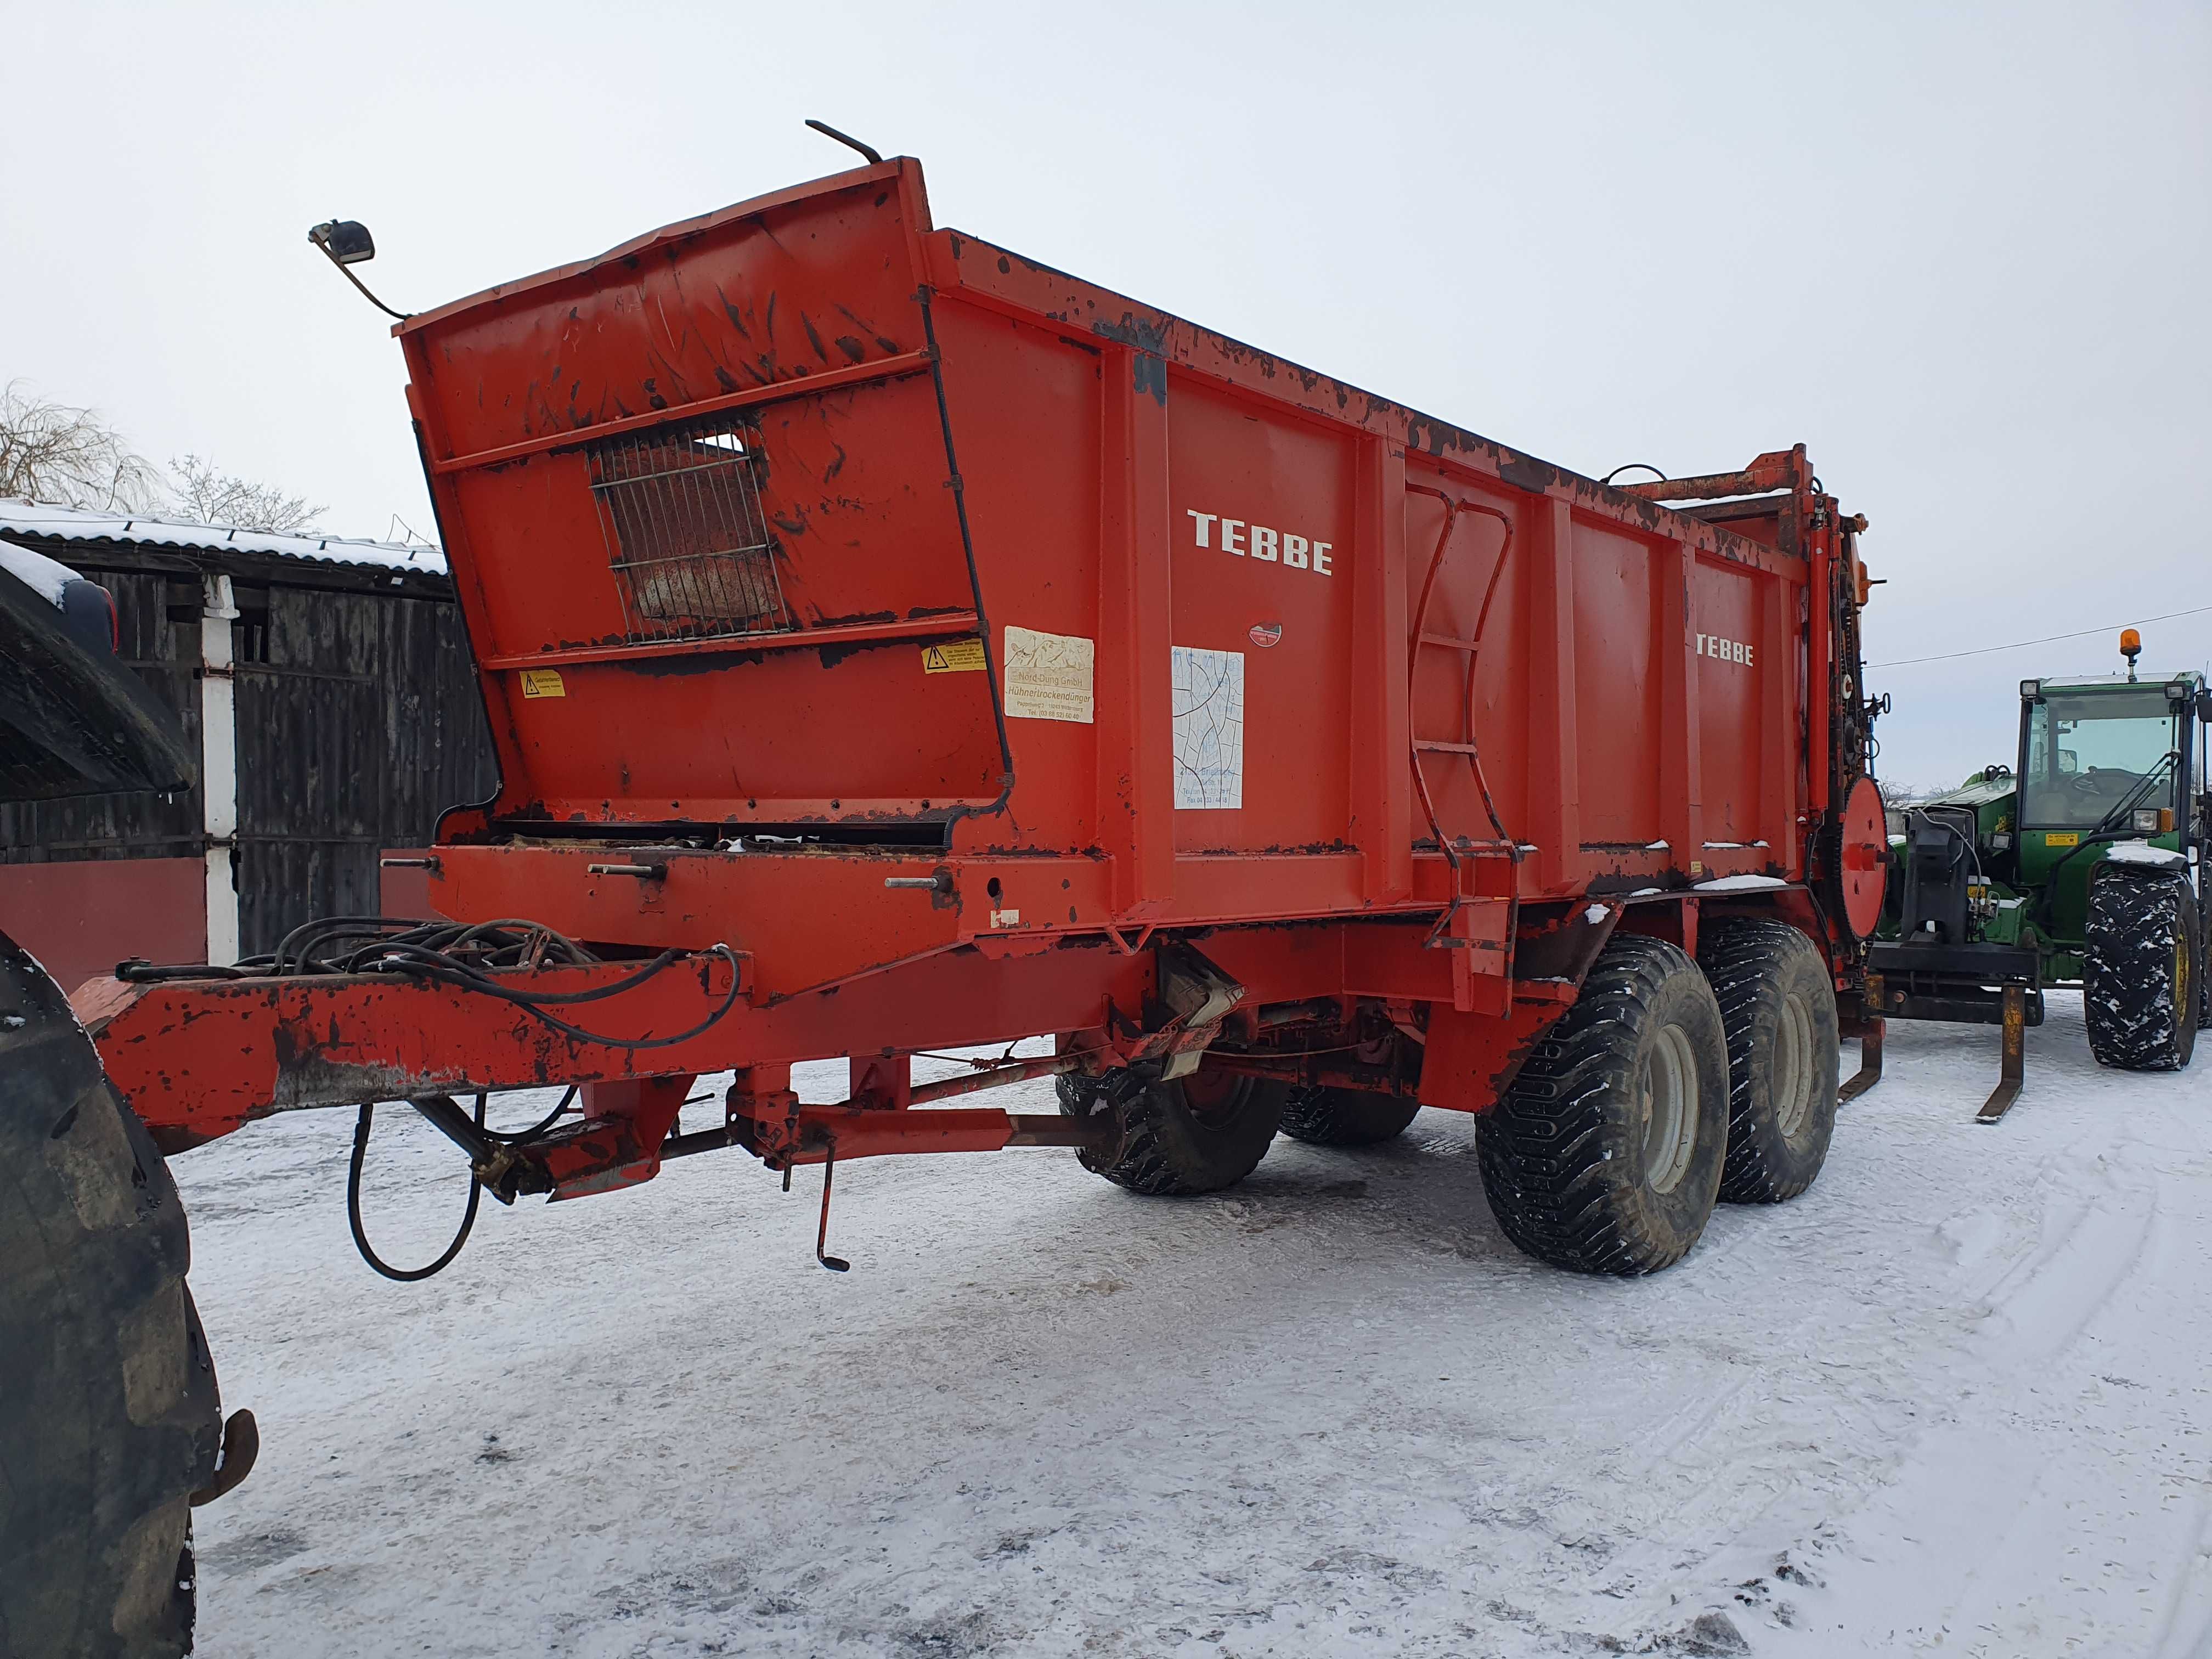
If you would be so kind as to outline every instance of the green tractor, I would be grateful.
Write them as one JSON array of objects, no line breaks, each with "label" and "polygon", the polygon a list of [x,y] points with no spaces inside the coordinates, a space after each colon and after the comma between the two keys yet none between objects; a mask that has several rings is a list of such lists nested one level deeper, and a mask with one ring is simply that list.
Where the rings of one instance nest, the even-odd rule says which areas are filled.
[{"label": "green tractor", "polygon": [[[1978,1115],[1986,1123],[2001,1118],[2021,1088],[2025,1028],[2042,1023],[2045,987],[2080,984],[2091,1048],[2100,1064],[2130,1070],[2177,1070],[2190,1064],[2197,1029],[2212,1022],[2207,915],[2200,889],[2212,816],[2205,750],[2212,702],[2201,672],[2138,678],[2139,636],[2130,629],[2120,638],[2125,676],[2023,681],[2016,763],[1990,766],[1960,787],[1893,814],[1887,916],[1869,957],[1868,1012],[1888,1018],[2000,1024],[2004,1030],[2001,1080]],[[1879,1075],[1879,1037],[1869,1068]]]}]

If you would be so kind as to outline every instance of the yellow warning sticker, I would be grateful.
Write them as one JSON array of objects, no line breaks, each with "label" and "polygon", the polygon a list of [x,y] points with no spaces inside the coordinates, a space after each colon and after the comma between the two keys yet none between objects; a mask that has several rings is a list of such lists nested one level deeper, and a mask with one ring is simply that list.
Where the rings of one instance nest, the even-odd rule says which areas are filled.
[{"label": "yellow warning sticker", "polygon": [[2079,832],[2065,831],[2062,832],[2046,832],[2044,838],[2046,848],[2074,848],[2080,844]]},{"label": "yellow warning sticker", "polygon": [[526,699],[546,697],[557,698],[565,696],[565,684],[558,671],[549,669],[523,669],[520,674],[523,696]]},{"label": "yellow warning sticker", "polygon": [[987,665],[982,641],[980,638],[969,637],[927,645],[921,647],[922,666],[926,673],[983,672]]}]

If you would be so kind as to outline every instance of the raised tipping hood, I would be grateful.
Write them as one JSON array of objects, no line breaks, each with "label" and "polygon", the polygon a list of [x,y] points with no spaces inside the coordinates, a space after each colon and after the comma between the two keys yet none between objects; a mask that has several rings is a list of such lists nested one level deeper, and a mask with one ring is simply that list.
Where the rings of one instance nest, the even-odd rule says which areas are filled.
[{"label": "raised tipping hood", "polygon": [[857,169],[665,228],[599,257],[462,300],[399,325],[433,492],[483,681],[504,781],[491,819],[510,827],[848,823],[927,827],[1000,799],[1006,767],[988,672],[915,672],[923,650],[981,668],[979,606],[948,450],[920,264],[929,211],[918,163],[901,160]]}]

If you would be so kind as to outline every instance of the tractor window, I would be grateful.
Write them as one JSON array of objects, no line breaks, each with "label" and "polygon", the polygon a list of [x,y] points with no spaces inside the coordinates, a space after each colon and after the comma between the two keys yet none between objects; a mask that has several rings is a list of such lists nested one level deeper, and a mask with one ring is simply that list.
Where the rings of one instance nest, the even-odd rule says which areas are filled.
[{"label": "tractor window", "polygon": [[2028,739],[2021,812],[2023,827],[2094,829],[2119,807],[2176,806],[2180,737],[2175,712],[2160,685],[2136,690],[2075,695],[2056,690],[2027,708]]}]

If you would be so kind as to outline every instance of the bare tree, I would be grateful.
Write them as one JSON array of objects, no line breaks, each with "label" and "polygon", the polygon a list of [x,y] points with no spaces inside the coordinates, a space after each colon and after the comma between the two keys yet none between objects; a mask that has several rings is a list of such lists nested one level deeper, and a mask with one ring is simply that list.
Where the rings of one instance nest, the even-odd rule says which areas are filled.
[{"label": "bare tree", "polygon": [[161,497],[161,484],[155,471],[92,410],[64,405],[27,392],[20,382],[11,382],[0,391],[0,496],[16,496],[78,508],[134,512],[150,510]]},{"label": "bare tree", "polygon": [[275,532],[310,532],[326,506],[309,503],[303,496],[288,494],[278,488],[220,472],[211,462],[189,453],[171,464],[173,500],[179,512],[198,522]]}]

